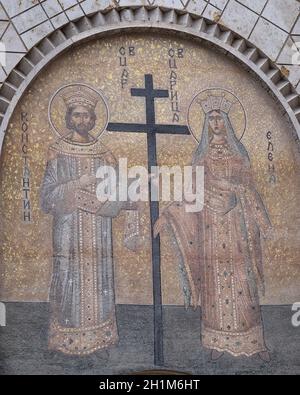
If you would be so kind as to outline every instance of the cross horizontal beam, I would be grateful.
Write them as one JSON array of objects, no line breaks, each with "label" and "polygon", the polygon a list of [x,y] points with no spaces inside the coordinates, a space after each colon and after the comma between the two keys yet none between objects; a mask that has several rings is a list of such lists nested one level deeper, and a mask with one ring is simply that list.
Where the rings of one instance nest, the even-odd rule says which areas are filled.
[{"label": "cross horizontal beam", "polygon": [[169,134],[177,134],[188,135],[190,134],[189,130],[187,126],[175,125],[171,125],[155,124],[153,125],[129,123],[109,123],[107,127],[107,131],[126,132],[148,133]]},{"label": "cross horizontal beam", "polygon": [[132,96],[145,97],[149,96],[149,98],[167,98],[169,97],[169,93],[168,90],[153,90],[150,92],[149,93],[147,89],[139,88],[131,88],[131,94]]}]

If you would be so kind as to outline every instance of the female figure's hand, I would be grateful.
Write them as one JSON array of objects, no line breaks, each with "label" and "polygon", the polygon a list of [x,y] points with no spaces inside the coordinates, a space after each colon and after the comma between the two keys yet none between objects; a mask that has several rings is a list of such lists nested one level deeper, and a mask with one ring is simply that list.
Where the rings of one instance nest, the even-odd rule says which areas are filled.
[{"label": "female figure's hand", "polygon": [[165,216],[165,215],[162,214],[157,220],[154,225],[153,232],[154,237],[156,238],[157,236],[167,224],[167,220]]}]

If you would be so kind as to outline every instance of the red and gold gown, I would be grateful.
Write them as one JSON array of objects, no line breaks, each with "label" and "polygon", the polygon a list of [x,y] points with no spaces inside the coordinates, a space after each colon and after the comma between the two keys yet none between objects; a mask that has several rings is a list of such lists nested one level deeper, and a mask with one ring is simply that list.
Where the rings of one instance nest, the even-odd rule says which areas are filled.
[{"label": "red and gold gown", "polygon": [[210,145],[200,162],[193,163],[204,167],[204,209],[196,213],[186,213],[185,203],[172,203],[163,213],[171,229],[176,241],[185,273],[190,287],[190,303],[196,307],[200,299],[202,311],[202,323],[201,334],[203,346],[222,352],[226,351],[235,356],[244,355],[249,356],[266,350],[264,339],[258,293],[259,286],[263,286],[262,253],[261,238],[266,236],[271,227],[267,212],[259,195],[255,188],[251,173],[250,165],[246,164],[242,156],[237,154],[227,145]]}]

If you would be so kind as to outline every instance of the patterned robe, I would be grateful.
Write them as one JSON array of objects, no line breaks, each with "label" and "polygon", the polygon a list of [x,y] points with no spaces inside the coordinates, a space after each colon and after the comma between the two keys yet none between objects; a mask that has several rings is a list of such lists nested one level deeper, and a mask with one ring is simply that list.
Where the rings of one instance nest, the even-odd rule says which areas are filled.
[{"label": "patterned robe", "polygon": [[49,156],[41,189],[41,206],[44,212],[53,215],[53,273],[50,294],[51,316],[49,339],[49,348],[61,351],[67,354],[87,354],[118,342],[118,334],[115,313],[112,246],[112,217],[116,216],[122,207],[118,202],[100,203],[96,197],[96,184],[82,189],[79,184],[79,177],[84,174],[94,174],[100,165],[116,165],[115,160],[110,152],[98,143],[92,146],[84,147],[79,147],[60,141],[50,147]]},{"label": "patterned robe", "polygon": [[216,148],[210,147],[202,160],[194,165],[204,166],[205,182],[205,198],[204,209],[197,213],[186,213],[185,204],[176,203],[169,206],[164,212],[179,252],[181,277],[186,298],[196,307],[200,298],[202,311],[202,344],[208,348],[228,352],[235,356],[244,355],[248,356],[266,350],[258,296],[258,286],[263,287],[263,279],[261,237],[267,235],[271,226],[266,210],[252,180],[250,168],[243,163],[243,158],[224,146]]}]

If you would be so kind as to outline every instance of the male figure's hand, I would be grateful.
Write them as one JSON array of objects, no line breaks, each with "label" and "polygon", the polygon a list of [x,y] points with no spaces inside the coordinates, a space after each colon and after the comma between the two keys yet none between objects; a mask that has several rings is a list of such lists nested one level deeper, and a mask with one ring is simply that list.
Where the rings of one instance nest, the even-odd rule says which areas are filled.
[{"label": "male figure's hand", "polygon": [[96,176],[91,174],[85,174],[81,176],[79,180],[80,184],[81,187],[85,187],[90,185],[96,183]]}]

